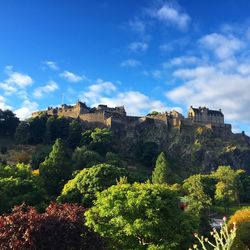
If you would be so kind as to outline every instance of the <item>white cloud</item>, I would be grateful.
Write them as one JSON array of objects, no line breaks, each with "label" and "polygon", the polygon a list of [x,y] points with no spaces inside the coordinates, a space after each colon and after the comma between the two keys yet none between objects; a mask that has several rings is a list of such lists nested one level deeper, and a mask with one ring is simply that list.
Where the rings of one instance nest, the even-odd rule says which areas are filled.
[{"label": "white cloud", "polygon": [[207,67],[199,67],[192,69],[184,69],[175,71],[173,75],[185,81],[184,83],[170,91],[166,92],[166,97],[175,102],[184,104],[187,106],[191,105],[196,106],[201,106],[205,105],[211,108],[219,109],[220,107],[224,111],[226,119],[232,121],[250,122],[250,111],[248,108],[250,104],[250,98],[249,94],[250,84],[250,75],[246,76],[233,73],[227,73],[222,71],[216,67],[209,66]]},{"label": "white cloud", "polygon": [[14,112],[19,119],[24,120],[27,118],[29,118],[31,116],[32,112],[36,111],[38,108],[38,104],[35,102],[29,101],[31,100],[26,99],[23,103],[21,108],[14,110]]},{"label": "white cloud", "polygon": [[147,50],[148,48],[148,44],[144,42],[134,42],[129,45],[129,49],[133,52],[143,52]]},{"label": "white cloud", "polygon": [[43,61],[42,63],[48,67],[49,68],[53,70],[59,70],[59,68],[56,62],[52,61]]},{"label": "white cloud", "polygon": [[138,91],[125,91],[123,92],[118,90],[116,86],[113,83],[104,81],[100,79],[96,83],[89,86],[86,91],[83,92],[80,97],[81,100],[92,106],[96,106],[101,103],[101,104],[105,104],[111,107],[120,106],[124,105],[126,110],[129,115],[144,115],[149,112],[154,110],[161,111],[165,111],[170,109],[161,101],[159,100],[152,99],[146,95]]},{"label": "white cloud", "polygon": [[138,19],[139,18],[135,18],[135,19],[129,22],[129,26],[131,27],[132,31],[137,32],[135,33],[143,34],[145,31],[146,26],[144,22],[143,21]]},{"label": "white cloud", "polygon": [[2,82],[0,82],[0,88],[4,90],[5,91],[5,95],[10,95],[17,92],[21,89],[25,89],[27,87],[32,85],[33,84],[33,80],[29,75],[21,73],[14,71],[12,66],[6,66],[5,68],[5,72],[7,75],[9,77]]},{"label": "white cloud", "polygon": [[168,25],[172,25],[172,26],[176,27],[181,30],[186,30],[191,20],[190,16],[186,13],[179,10],[179,8],[172,6],[168,3],[165,3],[164,5],[159,8],[155,9],[151,9],[149,12],[152,17],[156,18],[161,21]]},{"label": "white cloud", "polygon": [[141,65],[141,62],[137,60],[133,59],[130,59],[126,60],[122,62],[121,62],[120,66],[123,67],[129,67],[133,68]]},{"label": "white cloud", "polygon": [[0,96],[0,109],[3,110],[9,109],[10,110],[13,108],[5,102],[7,102],[7,101],[5,97],[4,96]]},{"label": "white cloud", "polygon": [[79,76],[81,75],[77,75],[69,71],[65,71],[59,75],[63,78],[70,82],[77,82],[85,80],[89,81],[87,80],[89,79],[85,76],[83,75]]},{"label": "white cloud", "polygon": [[245,47],[245,43],[239,39],[232,35],[224,35],[216,33],[212,33],[204,36],[198,41],[201,45],[201,46],[211,51],[220,59],[226,59],[230,57],[234,56],[234,54],[241,50]]},{"label": "white cloud", "polygon": [[172,66],[176,66],[191,65],[200,63],[201,61],[198,57],[192,56],[179,56],[181,57],[176,57],[171,59],[169,62],[163,64],[165,65],[162,66],[167,67]]},{"label": "white cloud", "polygon": [[89,86],[85,92],[81,95],[81,99],[88,103],[97,103],[100,98],[104,95],[109,95],[115,92],[117,88],[116,88],[115,84],[109,81],[105,81],[101,79],[97,79],[96,82]]},{"label": "white cloud", "polygon": [[46,85],[42,86],[39,87],[34,90],[33,95],[33,96],[37,98],[41,98],[46,94],[47,94],[51,93],[55,91],[59,88],[57,83],[53,81],[49,81]]}]

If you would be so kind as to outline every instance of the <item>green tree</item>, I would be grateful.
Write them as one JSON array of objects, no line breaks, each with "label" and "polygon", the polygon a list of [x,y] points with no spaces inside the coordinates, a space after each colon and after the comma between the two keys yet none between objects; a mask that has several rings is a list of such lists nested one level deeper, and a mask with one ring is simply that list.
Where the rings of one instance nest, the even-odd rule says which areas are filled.
[{"label": "green tree", "polygon": [[121,184],[112,186],[100,193],[97,193],[97,199],[94,203],[94,206],[85,212],[86,220],[86,225],[91,228],[102,236],[110,241],[110,249],[185,249],[190,244],[189,240],[195,226],[188,213],[182,211],[178,206],[178,197],[175,191],[171,190],[167,185],[151,184],[141,184],[136,183],[132,184]]},{"label": "green tree", "polygon": [[69,148],[74,149],[80,144],[81,139],[82,127],[80,123],[78,121],[74,120],[69,124],[69,129],[67,141],[67,146],[68,144]]},{"label": "green tree", "polygon": [[242,185],[240,181],[240,175],[242,172],[242,170],[234,170],[229,166],[219,166],[217,170],[210,175],[218,181],[216,185],[215,195],[215,199],[218,203],[223,205],[225,209],[229,207],[228,206],[232,204],[239,203],[239,195],[241,188],[242,190]]},{"label": "green tree", "polygon": [[17,127],[19,123],[19,120],[13,112],[9,110],[6,110],[4,111],[0,109],[0,135],[3,136],[13,136],[15,133]]},{"label": "green tree", "polygon": [[111,152],[107,152],[107,153],[105,157],[106,162],[109,164],[120,167],[122,166],[122,162],[121,159],[118,154],[113,153]]},{"label": "green tree", "polygon": [[22,144],[28,144],[29,142],[30,134],[29,127],[29,123],[27,121],[24,121],[20,122],[16,130],[15,136],[17,143]]},{"label": "green tree", "polygon": [[70,160],[70,156],[68,151],[61,139],[57,139],[55,143],[52,148],[52,150],[48,157],[46,157],[45,161],[41,163],[39,168],[41,177],[43,178],[45,185],[46,188],[50,195],[58,195],[60,192],[63,186],[71,176],[73,169],[72,164]]},{"label": "green tree", "polygon": [[148,167],[150,167],[154,166],[156,160],[159,153],[159,147],[155,142],[147,141],[149,142],[145,142],[139,141],[135,146],[134,152],[136,160],[140,162],[144,165]]},{"label": "green tree", "polygon": [[90,138],[91,136],[91,141],[89,145],[92,150],[96,151],[103,156],[105,156],[108,151],[112,151],[112,150],[113,132],[106,128],[103,129],[97,128],[91,133]]},{"label": "green tree", "polygon": [[164,152],[161,152],[157,158],[155,167],[152,173],[152,182],[155,184],[160,184],[169,183],[173,182],[173,174],[170,168],[169,163]]},{"label": "green tree", "polygon": [[38,117],[28,119],[29,127],[29,143],[32,144],[36,144],[41,143],[45,140],[44,139],[46,131],[46,125],[48,117],[46,115],[42,115],[40,116],[36,116]]},{"label": "green tree", "polygon": [[86,167],[90,167],[92,166],[103,162],[103,159],[100,154],[87,148],[83,146],[84,147],[77,147],[74,152],[72,158],[74,169],[79,170],[80,170]]},{"label": "green tree", "polygon": [[79,172],[73,179],[68,181],[65,185],[60,196],[58,197],[58,201],[63,202],[75,202],[82,203],[86,207],[92,206],[92,201],[96,198],[96,193],[104,190],[112,185],[116,184],[116,180],[124,176],[128,176],[128,172],[125,169],[116,167],[108,164],[100,164],[87,168],[86,168]]},{"label": "green tree", "polygon": [[184,197],[187,201],[188,205],[187,210],[188,211],[199,221],[199,227],[200,231],[205,232],[209,226],[209,218],[208,214],[209,214],[210,207],[212,204],[212,200],[209,196],[209,195],[205,193],[205,189],[204,178],[202,175],[198,174],[199,175],[193,175],[186,179],[183,184],[183,188],[185,195],[185,197]]}]

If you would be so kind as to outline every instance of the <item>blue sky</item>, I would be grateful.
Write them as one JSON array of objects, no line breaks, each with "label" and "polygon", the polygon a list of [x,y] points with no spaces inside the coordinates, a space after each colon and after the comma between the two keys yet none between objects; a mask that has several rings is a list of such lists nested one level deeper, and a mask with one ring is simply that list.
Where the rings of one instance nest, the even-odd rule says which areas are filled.
[{"label": "blue sky", "polygon": [[162,111],[176,109],[186,115],[189,106],[207,106],[212,109],[222,108],[227,122],[233,123],[234,132],[244,130],[250,135],[250,0],[222,0],[218,1],[204,0],[155,1],[151,0],[93,0],[89,1],[85,0],[1,0],[0,8],[0,109],[10,108],[22,119],[29,117],[32,111],[60,104],[64,101],[70,105],[80,99],[92,107],[100,103],[112,106],[124,105],[129,115],[142,115],[154,110]]}]

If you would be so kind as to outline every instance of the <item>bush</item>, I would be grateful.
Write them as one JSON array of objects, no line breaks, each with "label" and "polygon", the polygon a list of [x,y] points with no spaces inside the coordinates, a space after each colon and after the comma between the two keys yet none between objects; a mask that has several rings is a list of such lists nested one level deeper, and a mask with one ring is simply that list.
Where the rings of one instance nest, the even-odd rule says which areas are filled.
[{"label": "bush", "polygon": [[44,249],[64,249],[79,250],[83,249],[85,250],[104,249],[104,244],[102,239],[96,234],[87,229],[84,223],[85,220],[83,215],[85,210],[83,207],[73,204],[65,204],[61,205],[53,203],[46,210],[43,214],[38,213],[36,209],[32,207],[28,207],[24,205],[14,208],[11,214],[0,217],[0,250],[17,249]]},{"label": "bush", "polygon": [[249,239],[250,231],[250,208],[247,208],[236,211],[235,214],[230,218],[229,223],[229,224],[232,228],[232,224],[235,223],[236,223],[237,227],[237,232],[236,239],[234,243],[234,247],[233,249],[237,250],[249,249],[250,247],[250,237]]}]

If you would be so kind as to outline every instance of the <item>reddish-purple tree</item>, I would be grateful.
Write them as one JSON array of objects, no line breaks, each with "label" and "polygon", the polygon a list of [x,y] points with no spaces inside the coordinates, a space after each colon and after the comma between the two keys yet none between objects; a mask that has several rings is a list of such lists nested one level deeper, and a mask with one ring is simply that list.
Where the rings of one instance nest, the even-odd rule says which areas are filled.
[{"label": "reddish-purple tree", "polygon": [[16,250],[26,249],[31,250],[39,249],[46,250],[50,249],[51,250],[60,249],[64,250],[71,249],[83,249],[87,250],[102,249],[104,248],[104,241],[96,234],[88,230],[84,224],[84,215],[85,209],[82,207],[75,204],[60,204],[52,203],[43,214],[38,213],[33,207],[28,207],[24,205],[17,207],[15,207],[10,215],[5,215],[0,217],[0,249],[3,250],[11,249]]}]

